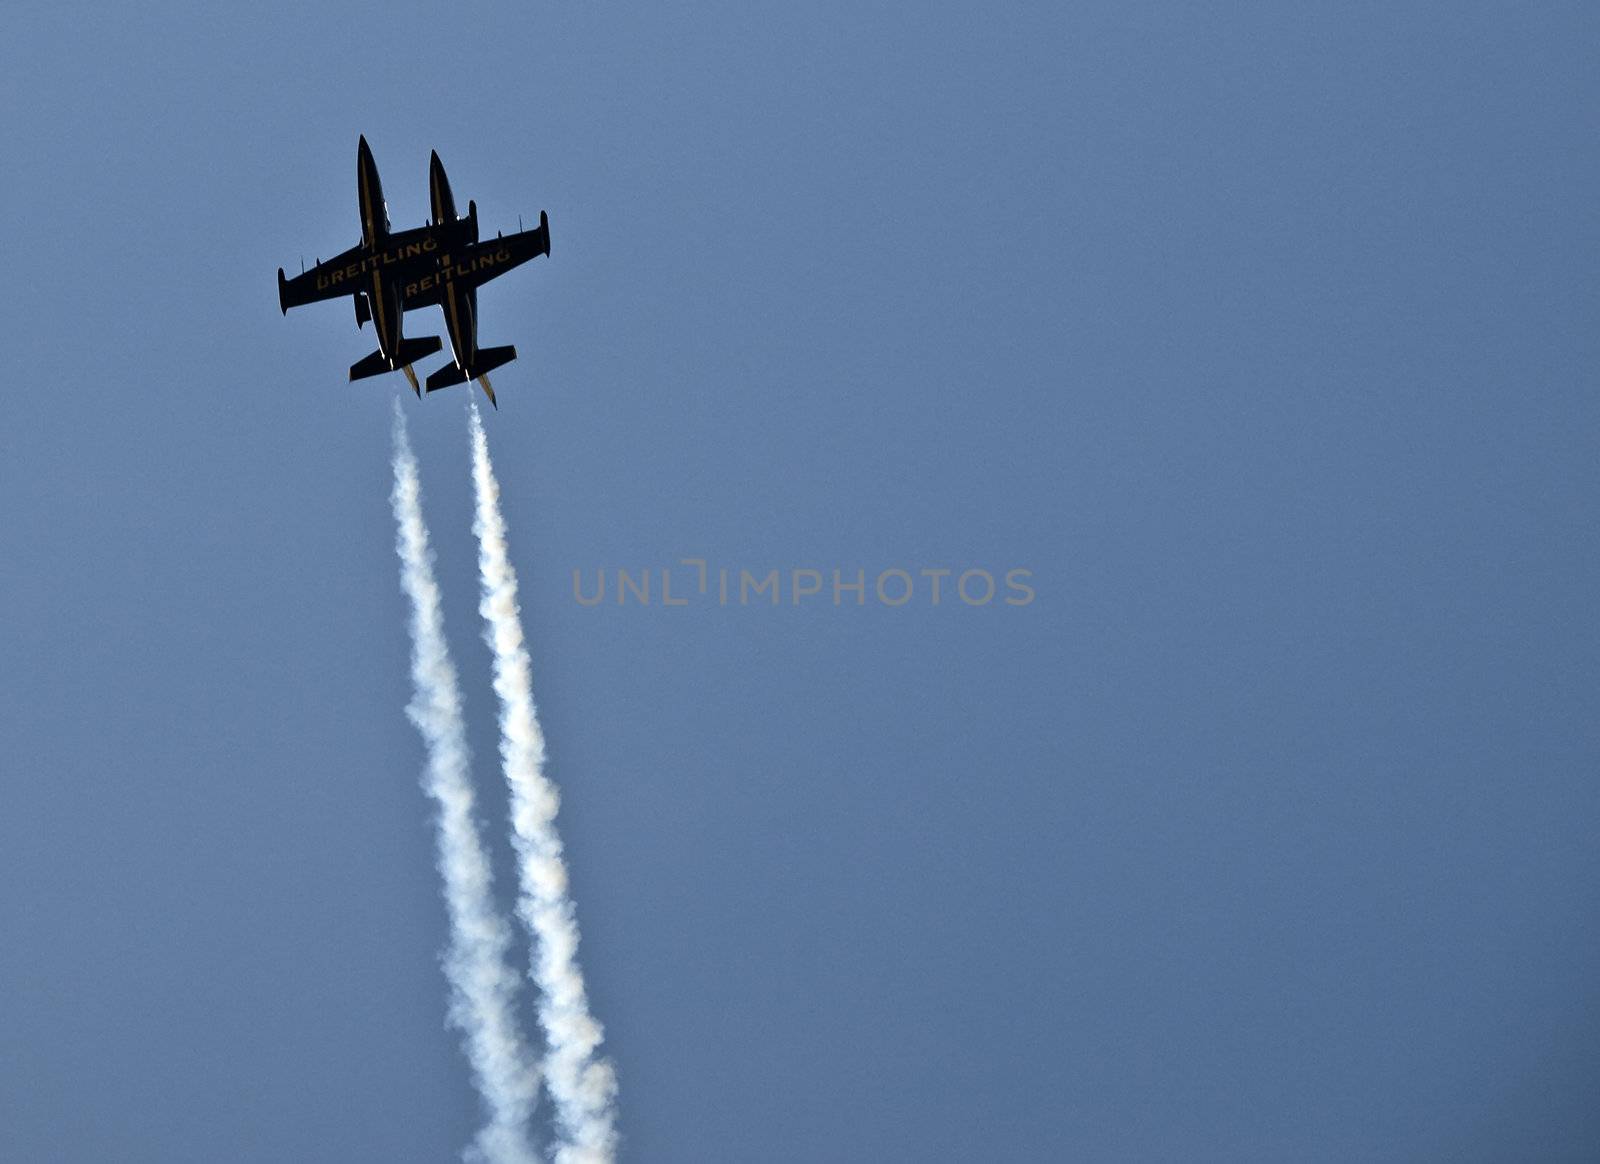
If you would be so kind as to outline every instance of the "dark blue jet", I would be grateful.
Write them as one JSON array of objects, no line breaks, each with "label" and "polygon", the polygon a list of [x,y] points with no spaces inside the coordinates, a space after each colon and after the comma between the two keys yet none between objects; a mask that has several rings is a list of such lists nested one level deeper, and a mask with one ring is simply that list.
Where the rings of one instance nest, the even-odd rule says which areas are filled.
[{"label": "dark blue jet", "polygon": [[435,304],[442,306],[454,360],[427,377],[426,386],[429,392],[475,379],[497,407],[488,372],[516,358],[515,346],[479,347],[477,340],[477,289],[484,283],[533,258],[551,253],[548,217],[542,210],[537,228],[477,242],[475,203],[470,202],[467,219],[458,219],[450,184],[436,150],[431,156],[429,185],[433,229],[448,233],[455,224],[470,223],[472,240],[440,258],[435,268],[406,283],[402,295],[406,311]]}]

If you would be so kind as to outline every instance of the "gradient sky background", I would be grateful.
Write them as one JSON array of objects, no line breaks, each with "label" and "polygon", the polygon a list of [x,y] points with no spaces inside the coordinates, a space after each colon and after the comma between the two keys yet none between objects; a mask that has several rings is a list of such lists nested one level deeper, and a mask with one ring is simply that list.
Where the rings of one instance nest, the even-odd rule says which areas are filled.
[{"label": "gradient sky background", "polygon": [[[356,136],[371,141],[397,228],[424,220],[430,148],[491,231],[549,210],[554,251],[482,293],[482,341],[518,345],[490,416],[595,1006],[619,1074],[628,1161],[1571,1161],[1600,1159],[1599,620],[1596,615],[1600,322],[1600,15],[1593,4],[1126,4],[1083,4],[10,5],[0,48],[5,380],[0,489],[0,1157],[32,1161],[438,1161],[456,1158],[478,1121],[436,959],[445,939],[418,739],[405,719],[408,649],[387,498],[389,401],[400,394],[416,441],[504,898],[511,887],[486,650],[478,635],[463,390],[415,401],[397,375],[350,386],[344,370],[375,343],[341,301],[279,315],[273,274],[356,242]],[[738,569],[1031,568],[1038,597],[1029,607],[580,608],[570,571],[668,566],[689,555]],[[444,334],[433,310],[408,317],[409,334]]]}]

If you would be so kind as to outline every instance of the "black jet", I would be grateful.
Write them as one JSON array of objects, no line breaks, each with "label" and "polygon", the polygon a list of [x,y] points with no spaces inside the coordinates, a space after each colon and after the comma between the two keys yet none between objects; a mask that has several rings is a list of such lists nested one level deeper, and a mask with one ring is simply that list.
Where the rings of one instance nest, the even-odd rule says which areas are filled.
[{"label": "black jet", "polygon": [[469,222],[471,238],[440,257],[434,268],[408,279],[402,295],[406,311],[436,304],[442,306],[454,360],[427,377],[428,392],[476,379],[493,405],[498,406],[487,373],[516,358],[515,346],[479,347],[477,341],[477,287],[532,258],[551,253],[547,215],[541,210],[539,227],[478,242],[475,203],[470,202],[467,219],[458,219],[447,175],[435,150],[430,162],[430,196],[433,228],[442,232]]},{"label": "black jet", "polygon": [[362,232],[361,243],[289,280],[279,267],[278,288],[281,311],[304,304],[352,296],[358,325],[374,320],[379,350],[350,366],[351,381],[401,369],[420,397],[420,389],[411,364],[441,348],[438,336],[405,339],[402,326],[405,288],[427,273],[439,269],[443,256],[469,246],[477,240],[476,213],[399,232],[391,231],[377,168],[363,134],[358,145],[358,198]]}]

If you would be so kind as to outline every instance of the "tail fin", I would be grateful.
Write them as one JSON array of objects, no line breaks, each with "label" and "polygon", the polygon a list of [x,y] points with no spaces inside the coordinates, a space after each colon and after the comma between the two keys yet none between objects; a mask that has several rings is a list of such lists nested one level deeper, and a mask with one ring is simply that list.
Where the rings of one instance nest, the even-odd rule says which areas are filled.
[{"label": "tail fin", "polygon": [[467,378],[456,363],[452,362],[440,368],[428,376],[426,383],[427,392],[431,392],[447,387],[464,383]]},{"label": "tail fin", "polygon": [[441,347],[441,340],[437,335],[410,339],[402,339],[399,356],[396,363],[401,366],[408,366],[425,357],[439,351]]},{"label": "tail fin", "polygon": [[381,374],[393,370],[388,361],[380,351],[375,351],[352,365],[349,371],[349,378],[352,382],[361,379]]},{"label": "tail fin", "polygon": [[464,383],[470,378],[479,378],[516,358],[516,350],[513,344],[499,347],[479,348],[472,369],[464,370],[452,362],[437,370],[427,378],[426,387],[429,392]]},{"label": "tail fin", "polygon": [[479,348],[471,375],[475,378],[480,377],[516,359],[516,350],[514,345],[504,345],[506,346]]},{"label": "tail fin", "polygon": [[348,379],[354,381],[407,367],[418,360],[440,350],[441,342],[438,336],[402,339],[397,358],[391,363],[380,350],[370,354],[351,366]]}]

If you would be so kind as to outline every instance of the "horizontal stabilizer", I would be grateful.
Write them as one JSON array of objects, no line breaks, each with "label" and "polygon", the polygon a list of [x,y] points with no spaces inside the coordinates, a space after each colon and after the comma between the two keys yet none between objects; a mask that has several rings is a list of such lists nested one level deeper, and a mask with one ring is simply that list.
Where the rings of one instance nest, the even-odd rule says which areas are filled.
[{"label": "horizontal stabilizer", "polygon": [[515,359],[517,354],[514,344],[505,346],[481,348],[478,350],[475,365],[471,372],[473,378],[479,377]]},{"label": "horizontal stabilizer", "polygon": [[426,391],[431,392],[444,388],[465,383],[467,378],[457,365],[452,362],[430,374],[426,381]]},{"label": "horizontal stabilizer", "polygon": [[353,381],[400,369],[438,351],[441,346],[441,339],[435,336],[402,340],[397,359],[391,362],[380,350],[370,354],[350,367],[349,379]]},{"label": "horizontal stabilizer", "polygon": [[429,392],[464,383],[469,379],[483,376],[516,358],[516,350],[513,344],[499,347],[479,348],[473,368],[465,371],[453,362],[437,370],[427,378],[426,387]]}]

